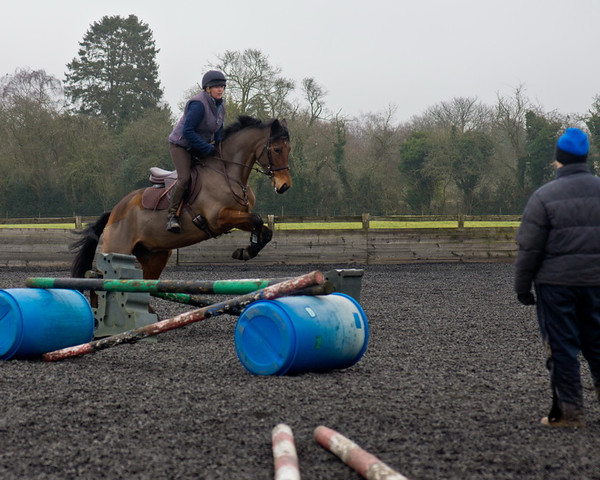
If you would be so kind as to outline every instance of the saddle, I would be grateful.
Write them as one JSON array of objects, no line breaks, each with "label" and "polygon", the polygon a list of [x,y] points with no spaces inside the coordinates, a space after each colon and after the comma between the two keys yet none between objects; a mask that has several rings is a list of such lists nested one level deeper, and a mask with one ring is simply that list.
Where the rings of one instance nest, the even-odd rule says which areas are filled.
[{"label": "saddle", "polygon": [[[142,196],[142,206],[147,209],[158,210],[167,210],[172,189],[177,181],[177,171],[170,171],[157,167],[150,167],[150,173],[149,180],[152,186],[144,189]],[[185,204],[188,205],[194,201],[200,192],[202,185],[201,178],[198,174],[198,169],[192,168],[187,197]]]},{"label": "saddle", "polygon": [[[153,186],[145,188],[142,194],[142,205],[144,209],[159,210],[164,210],[168,209],[171,192],[177,180],[177,172],[165,170],[158,167],[151,167],[149,179]],[[183,207],[190,212],[194,225],[214,238],[218,236],[210,228],[206,219],[192,209],[191,205],[200,193],[202,186],[201,176],[199,174],[199,166],[191,169],[190,184],[188,188],[188,192]]]}]

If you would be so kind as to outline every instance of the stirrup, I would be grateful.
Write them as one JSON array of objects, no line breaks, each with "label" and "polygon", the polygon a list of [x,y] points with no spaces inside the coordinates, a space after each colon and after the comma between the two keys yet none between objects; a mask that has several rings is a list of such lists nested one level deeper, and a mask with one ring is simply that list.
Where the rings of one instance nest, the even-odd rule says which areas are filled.
[{"label": "stirrup", "polygon": [[181,226],[179,222],[179,218],[177,216],[173,216],[168,218],[168,220],[166,229],[170,232],[175,233],[180,233],[181,231]]}]

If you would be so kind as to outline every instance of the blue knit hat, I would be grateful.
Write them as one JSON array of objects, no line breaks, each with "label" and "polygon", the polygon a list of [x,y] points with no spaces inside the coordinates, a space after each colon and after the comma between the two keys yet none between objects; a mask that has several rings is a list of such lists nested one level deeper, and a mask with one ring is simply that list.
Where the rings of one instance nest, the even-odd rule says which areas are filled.
[{"label": "blue knit hat", "polygon": [[566,164],[586,162],[589,149],[589,143],[587,135],[581,130],[577,128],[568,128],[562,136],[558,139],[556,151],[556,160],[562,164]]}]

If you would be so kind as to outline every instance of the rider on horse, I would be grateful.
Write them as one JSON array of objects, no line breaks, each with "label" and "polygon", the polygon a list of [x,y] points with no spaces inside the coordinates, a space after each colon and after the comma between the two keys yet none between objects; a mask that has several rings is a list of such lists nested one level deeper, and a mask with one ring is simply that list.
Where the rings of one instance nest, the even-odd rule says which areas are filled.
[{"label": "rider on horse", "polygon": [[171,157],[176,169],[178,179],[171,196],[168,211],[168,217],[167,230],[174,233],[181,233],[181,226],[179,222],[179,211],[180,205],[187,192],[191,173],[192,161],[192,156],[203,158],[217,153],[222,136],[225,113],[225,105],[223,97],[226,84],[226,78],[222,72],[210,69],[202,78],[202,92],[188,100],[184,109],[184,113],[169,136],[169,144]]}]

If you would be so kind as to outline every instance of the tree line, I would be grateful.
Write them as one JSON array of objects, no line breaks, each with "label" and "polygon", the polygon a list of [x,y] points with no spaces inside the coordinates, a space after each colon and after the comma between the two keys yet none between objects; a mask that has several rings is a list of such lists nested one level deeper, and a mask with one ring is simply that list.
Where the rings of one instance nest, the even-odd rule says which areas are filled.
[{"label": "tree line", "polygon": [[[591,138],[590,167],[600,173],[600,97],[594,98],[588,111],[575,117],[546,111],[529,100],[523,86],[516,87],[509,98],[498,95],[495,105],[487,105],[475,98],[462,97],[440,102],[402,124],[395,121],[398,106],[354,118],[327,109],[325,88],[310,76],[298,82],[288,78],[259,50],[249,49],[242,51],[226,51],[206,66],[224,71],[228,79],[226,95],[228,124],[244,113],[261,119],[286,118],[290,130],[292,147],[291,164],[293,186],[284,196],[274,195],[266,178],[252,175],[251,184],[257,195],[256,210],[264,214],[315,215],[353,215],[367,212],[376,215],[409,214],[520,214],[531,192],[554,176],[552,165],[555,142],[566,126],[577,126],[586,130]],[[90,26],[62,81],[42,71],[24,67],[0,79],[0,131],[4,142],[0,143],[0,214],[5,217],[96,215],[111,208],[126,192],[147,186],[150,166],[172,169],[166,141],[177,117],[164,102],[156,60],[157,50],[150,27],[134,15],[105,17]],[[193,83],[178,107],[182,108],[187,98],[200,91],[200,85]]]}]

